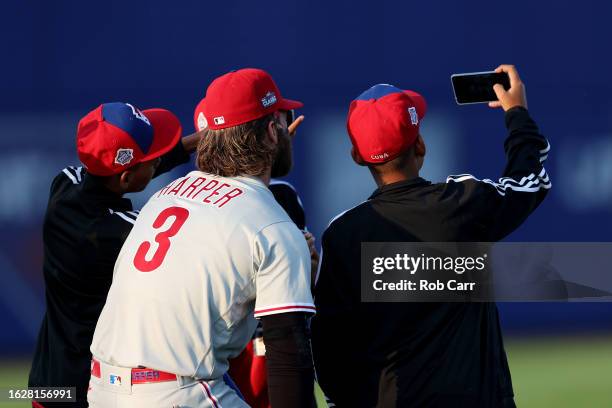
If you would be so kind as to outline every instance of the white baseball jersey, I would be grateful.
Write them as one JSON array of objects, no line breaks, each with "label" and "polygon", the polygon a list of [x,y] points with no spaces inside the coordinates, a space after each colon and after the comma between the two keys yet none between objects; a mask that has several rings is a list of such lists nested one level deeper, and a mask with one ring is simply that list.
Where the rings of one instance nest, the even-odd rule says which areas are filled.
[{"label": "white baseball jersey", "polygon": [[171,183],[153,195],[142,210],[118,257],[108,298],[97,324],[91,348],[92,354],[101,361],[121,367],[143,366],[180,375],[206,379],[216,379],[228,370],[227,359],[239,355],[253,335],[257,317],[284,312],[315,312],[310,287],[310,254],[304,237],[261,180],[253,177],[222,178],[195,170]]}]

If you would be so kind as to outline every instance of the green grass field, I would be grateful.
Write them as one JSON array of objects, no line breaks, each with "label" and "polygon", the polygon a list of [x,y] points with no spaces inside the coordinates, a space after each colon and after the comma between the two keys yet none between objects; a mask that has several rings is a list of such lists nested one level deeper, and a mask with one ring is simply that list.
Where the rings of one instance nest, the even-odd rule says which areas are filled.
[{"label": "green grass field", "polygon": [[554,338],[524,339],[526,340],[508,339],[505,343],[512,376],[516,402],[518,407],[546,408],[551,407],[597,408],[612,407],[612,337],[601,337],[588,339],[582,338],[562,339]]},{"label": "green grass field", "polygon": [[[523,408],[601,408],[612,407],[612,337],[597,337],[593,338],[536,338],[522,339],[510,338],[506,339],[506,348],[512,374],[517,406]],[[0,388],[19,388],[26,386],[29,362],[22,360],[5,360],[0,362]],[[0,407],[30,407],[29,403],[0,403]]]}]

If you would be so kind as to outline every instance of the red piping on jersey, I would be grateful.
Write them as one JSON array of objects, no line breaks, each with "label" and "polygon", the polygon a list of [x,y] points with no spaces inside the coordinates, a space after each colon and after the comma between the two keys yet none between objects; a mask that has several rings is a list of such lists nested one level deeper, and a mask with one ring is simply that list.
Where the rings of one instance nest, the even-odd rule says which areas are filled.
[{"label": "red piping on jersey", "polygon": [[257,310],[256,309],[254,313],[255,315],[268,312],[275,311],[291,309],[306,309],[314,311],[316,311],[316,310],[315,306],[311,306],[305,305],[307,306],[295,305],[291,305],[289,306],[278,307],[263,309]]},{"label": "red piping on jersey", "polygon": [[212,404],[214,408],[219,408],[219,406],[215,397],[213,396],[211,391],[207,383],[201,381],[200,384],[203,388],[206,396]]}]

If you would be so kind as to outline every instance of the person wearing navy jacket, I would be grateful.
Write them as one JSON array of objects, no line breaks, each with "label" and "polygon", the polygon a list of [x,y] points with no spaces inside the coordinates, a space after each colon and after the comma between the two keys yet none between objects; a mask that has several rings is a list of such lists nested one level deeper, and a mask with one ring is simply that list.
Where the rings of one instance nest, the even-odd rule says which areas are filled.
[{"label": "person wearing navy jacket", "polygon": [[44,247],[43,272],[45,283],[46,310],[39,333],[28,381],[28,387],[76,387],[76,403],[62,402],[33,402],[33,407],[86,407],[91,358],[90,347],[97,320],[104,305],[112,279],[114,265],[118,254],[138,215],[131,202],[124,194],[143,190],[151,179],[189,160],[189,153],[194,152],[200,137],[197,133],[181,139],[182,126],[175,114],[163,109],[149,109],[141,111],[131,104],[116,102],[102,104],[82,118],[78,126],[76,142],[78,155],[84,167],[70,166],[63,169],[53,180],[43,226],[43,243]]},{"label": "person wearing navy jacket", "polygon": [[425,99],[416,92],[401,90],[390,85],[377,85],[364,92],[350,105],[347,126],[353,147],[352,155],[355,162],[368,167],[378,187],[366,201],[333,219],[323,235],[320,270],[314,293],[317,313],[312,320],[313,355],[319,382],[326,395],[339,407],[514,407],[513,390],[495,303],[362,303],[360,296],[361,242],[491,242],[500,240],[519,227],[544,199],[552,184],[543,166],[548,155],[549,145],[528,112],[524,86],[514,66],[502,65],[495,71],[508,73],[511,87],[506,91],[499,83],[493,87],[499,101],[489,103],[492,108],[503,107],[508,135],[504,144],[507,160],[502,176],[498,181],[480,180],[469,174],[450,176],[442,183],[432,183],[419,176],[427,148],[418,128],[426,113]]}]

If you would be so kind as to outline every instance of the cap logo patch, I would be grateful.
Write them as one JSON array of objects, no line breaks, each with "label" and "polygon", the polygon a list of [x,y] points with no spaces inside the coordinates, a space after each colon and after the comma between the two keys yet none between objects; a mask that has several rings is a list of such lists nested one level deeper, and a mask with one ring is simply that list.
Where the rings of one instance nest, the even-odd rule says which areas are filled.
[{"label": "cap logo patch", "polygon": [[148,125],[151,126],[151,124],[149,120],[141,111],[137,109],[132,105],[128,103],[125,104],[130,107],[134,116],[144,122]]},{"label": "cap logo patch", "polygon": [[124,166],[130,163],[133,159],[134,158],[133,153],[133,149],[127,148],[121,148],[117,150],[117,151],[115,159],[115,164],[119,164],[123,166]]},{"label": "cap logo patch", "polygon": [[208,127],[208,123],[203,113],[201,112],[198,114],[197,121],[198,130],[201,131],[207,128]]},{"label": "cap logo patch", "polygon": [[385,152],[384,153],[375,155],[370,155],[371,159],[375,160],[379,160],[388,158],[389,156],[389,154]]},{"label": "cap logo patch", "polygon": [[262,107],[267,108],[269,107],[277,102],[277,98],[274,92],[270,91],[261,99]]},{"label": "cap logo patch", "polygon": [[410,115],[411,121],[411,123],[414,125],[418,125],[418,121],[419,121],[417,112],[415,107],[411,107],[407,109]]},{"label": "cap logo patch", "polygon": [[212,120],[214,120],[215,125],[223,125],[225,122],[225,120],[223,116],[218,116],[220,117],[216,117]]}]

